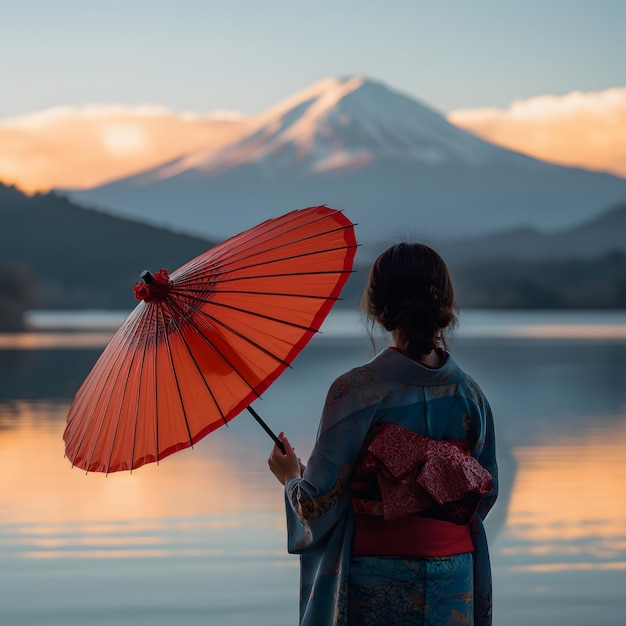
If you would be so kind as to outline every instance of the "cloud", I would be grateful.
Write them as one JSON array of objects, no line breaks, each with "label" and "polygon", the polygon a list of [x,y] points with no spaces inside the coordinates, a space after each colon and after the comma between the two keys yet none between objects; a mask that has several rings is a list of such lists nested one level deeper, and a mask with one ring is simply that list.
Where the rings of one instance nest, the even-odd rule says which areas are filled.
[{"label": "cloud", "polygon": [[599,92],[575,92],[562,96],[547,95],[513,102],[507,109],[496,109],[492,108],[455,110],[448,115],[448,121],[486,140],[549,162],[607,172],[626,177],[626,87],[609,89]]},{"label": "cloud", "polygon": [[243,120],[244,116],[238,112],[223,110],[219,110],[204,114],[189,112],[176,113],[166,107],[155,105],[139,105],[135,106],[90,104],[81,106],[59,106],[14,117],[0,120],[0,128],[11,128],[29,130],[45,128],[62,121],[83,119],[95,121],[113,118],[135,118],[139,119],[152,118],[169,118],[187,121],[232,121]]},{"label": "cloud", "polygon": [[89,105],[81,107],[56,107],[0,121],[0,181],[15,185],[28,192],[47,191],[53,188],[87,188],[107,183],[118,178],[139,173],[201,148],[207,151],[216,150],[237,138],[248,126],[249,120],[236,113],[220,111],[203,115],[191,113],[177,114],[163,107],[153,106],[128,107],[113,105]]},{"label": "cloud", "polygon": [[[188,154],[200,152],[204,160],[241,136],[255,120],[230,111],[216,111],[204,114],[190,112],[176,113],[162,106],[85,105],[80,107],[60,106],[0,121],[0,181],[18,186],[28,192],[47,191],[53,188],[88,188],[143,172]],[[506,109],[484,108],[452,111],[448,117],[450,122],[489,141],[549,162],[607,172],[626,177],[626,87],[596,92],[575,92],[562,96],[547,95],[514,102]]]}]

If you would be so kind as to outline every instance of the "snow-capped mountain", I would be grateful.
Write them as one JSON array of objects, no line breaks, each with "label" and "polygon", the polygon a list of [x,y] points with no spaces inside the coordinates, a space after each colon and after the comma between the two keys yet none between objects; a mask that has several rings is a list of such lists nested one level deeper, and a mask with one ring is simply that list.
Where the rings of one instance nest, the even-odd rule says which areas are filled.
[{"label": "snow-capped mountain", "polygon": [[198,235],[225,238],[270,217],[301,207],[322,203],[345,211],[349,218],[358,223],[357,236],[365,246],[379,246],[403,238],[434,239],[527,226],[550,230],[569,227],[602,213],[608,207],[626,199],[626,180],[614,176],[547,164],[485,142],[448,123],[444,117],[415,100],[380,84],[360,77],[324,79],[257,117],[247,134],[218,151],[200,149],[151,171],[71,196],[82,203]]},{"label": "snow-capped mountain", "polygon": [[322,172],[362,168],[383,159],[398,159],[430,164],[456,159],[473,163],[487,163],[493,156],[493,147],[450,125],[444,118],[421,105],[376,83],[354,77],[344,80],[333,78],[322,81],[282,103],[261,116],[248,135],[219,153],[203,160],[201,152],[189,155],[172,167],[155,172],[157,178],[168,177],[191,168],[213,173],[230,168],[263,161],[266,167],[277,174],[294,166],[303,174],[314,175]]}]

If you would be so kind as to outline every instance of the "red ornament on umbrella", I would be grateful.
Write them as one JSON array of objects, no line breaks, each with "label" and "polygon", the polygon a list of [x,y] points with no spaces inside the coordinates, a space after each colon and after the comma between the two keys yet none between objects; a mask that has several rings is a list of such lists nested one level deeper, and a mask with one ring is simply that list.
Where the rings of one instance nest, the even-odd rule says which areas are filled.
[{"label": "red ornament on umbrella", "polygon": [[294,211],[264,222],[221,243],[169,275],[164,268],[154,274],[144,271],[134,290],[139,303],[108,344],[76,394],[70,409],[64,434],[66,454],[72,464],[88,471],[109,472],[132,470],[151,462],[156,462],[181,449],[188,448],[247,408],[277,443],[278,439],[249,405],[275,381],[313,337],[336,302],[350,274],[357,245],[353,225],[342,212],[322,205]]}]

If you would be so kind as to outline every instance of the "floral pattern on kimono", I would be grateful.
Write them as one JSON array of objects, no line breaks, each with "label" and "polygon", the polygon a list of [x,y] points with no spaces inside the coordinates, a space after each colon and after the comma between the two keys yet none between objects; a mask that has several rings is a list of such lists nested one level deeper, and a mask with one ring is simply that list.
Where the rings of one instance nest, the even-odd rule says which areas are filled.
[{"label": "floral pattern on kimono", "polygon": [[452,556],[424,559],[357,557],[352,560],[349,593],[349,626],[398,626],[406,624],[412,626],[470,626],[474,623],[473,608],[473,592],[472,553],[465,553]]},{"label": "floral pattern on kimono", "polygon": [[476,626],[491,625],[491,576],[487,543],[483,520],[497,498],[497,471],[493,420],[488,402],[479,387],[457,364],[451,355],[447,353],[444,364],[438,369],[427,368],[393,349],[386,349],[365,364],[353,369],[337,378],[328,391],[315,444],[302,478],[292,478],[285,486],[288,541],[288,552],[300,555],[300,626],[344,626],[348,619],[348,588],[354,521],[349,483],[371,429],[385,422],[395,422],[412,431],[433,439],[467,440],[471,453],[492,476],[492,490],[482,498],[470,527],[474,548],[474,614]]}]

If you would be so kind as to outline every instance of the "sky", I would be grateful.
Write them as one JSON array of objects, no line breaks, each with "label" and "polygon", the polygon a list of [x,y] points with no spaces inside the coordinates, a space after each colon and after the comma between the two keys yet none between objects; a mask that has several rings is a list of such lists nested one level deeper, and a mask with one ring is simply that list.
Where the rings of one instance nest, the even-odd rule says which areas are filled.
[{"label": "sky", "polygon": [[225,109],[253,116],[313,83],[328,76],[356,74],[379,80],[418,99],[445,114],[457,109],[509,106],[513,101],[549,94],[564,95],[573,91],[597,91],[626,85],[625,2],[621,0],[475,0],[422,1],[320,0],[316,2],[239,0],[108,0],[101,2],[78,0],[0,2],[0,120],[56,106],[93,104],[160,105],[175,111],[203,113]]},{"label": "sky", "polygon": [[607,172],[626,178],[626,2],[622,0],[447,0],[443,2],[419,0],[321,0],[311,3],[277,0],[105,0],[0,0],[0,180],[30,193],[55,188],[87,188],[140,172],[190,151],[223,145],[238,135],[233,119],[251,120],[313,84],[330,77],[356,75],[377,81],[434,109],[456,125],[493,143],[554,163]]}]

